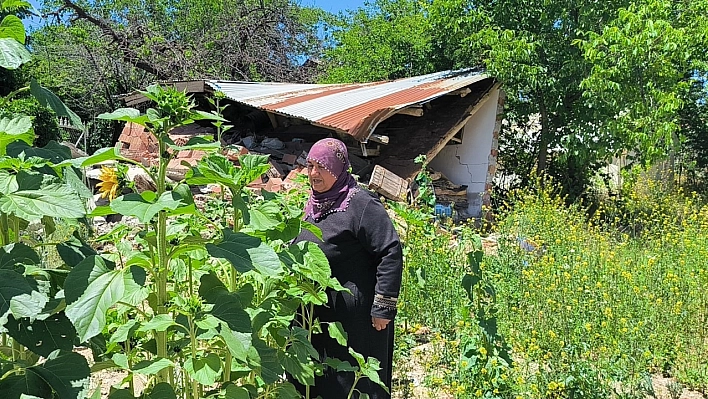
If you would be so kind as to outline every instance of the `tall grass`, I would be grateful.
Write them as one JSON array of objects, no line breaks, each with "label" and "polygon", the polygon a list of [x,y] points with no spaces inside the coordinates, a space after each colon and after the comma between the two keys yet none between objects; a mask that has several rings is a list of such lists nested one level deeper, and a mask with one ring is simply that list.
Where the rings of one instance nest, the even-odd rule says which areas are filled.
[{"label": "tall grass", "polygon": [[[514,382],[510,390],[496,393],[473,386],[458,388],[466,382],[457,380],[454,388],[451,379],[463,377],[459,350],[460,324],[468,323],[460,309],[465,300],[459,286],[466,243],[463,235],[447,234],[442,230],[406,233],[406,278],[403,318],[408,323],[424,325],[438,333],[439,341],[446,346],[446,354],[435,359],[433,373],[445,368],[448,378],[436,381],[451,385],[450,391],[458,397],[609,397],[642,397],[651,391],[650,375],[659,373],[671,376],[693,389],[705,390],[708,386],[708,208],[695,197],[652,180],[641,180],[625,190],[619,200],[603,204],[592,217],[580,206],[568,206],[548,187],[516,194],[496,226],[498,253],[485,256],[484,263],[496,288],[500,332],[511,346],[514,365],[506,377]],[[418,276],[424,268],[425,284],[419,284]]]}]

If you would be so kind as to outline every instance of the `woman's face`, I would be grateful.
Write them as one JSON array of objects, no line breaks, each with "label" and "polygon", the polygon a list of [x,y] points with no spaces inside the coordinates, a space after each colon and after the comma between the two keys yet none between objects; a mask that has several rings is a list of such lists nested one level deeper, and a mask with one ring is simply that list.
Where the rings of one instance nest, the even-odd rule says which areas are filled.
[{"label": "woman's face", "polygon": [[326,169],[322,165],[315,161],[308,161],[306,166],[309,180],[311,186],[314,191],[321,193],[328,191],[333,186],[337,179]]}]

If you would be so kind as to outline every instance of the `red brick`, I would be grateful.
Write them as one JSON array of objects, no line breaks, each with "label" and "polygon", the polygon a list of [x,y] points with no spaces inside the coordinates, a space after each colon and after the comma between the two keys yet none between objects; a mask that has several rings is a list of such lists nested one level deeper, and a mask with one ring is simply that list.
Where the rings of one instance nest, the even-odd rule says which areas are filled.
[{"label": "red brick", "polygon": [[271,192],[275,192],[280,191],[283,185],[283,183],[282,179],[278,178],[270,178],[266,184],[265,189],[267,191]]}]

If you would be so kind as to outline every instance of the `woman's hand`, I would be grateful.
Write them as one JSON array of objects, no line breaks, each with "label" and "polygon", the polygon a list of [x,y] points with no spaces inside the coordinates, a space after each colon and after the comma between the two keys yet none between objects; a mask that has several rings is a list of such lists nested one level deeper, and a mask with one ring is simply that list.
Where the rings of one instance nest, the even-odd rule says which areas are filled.
[{"label": "woman's hand", "polygon": [[380,331],[386,329],[388,324],[389,324],[390,320],[374,317],[372,317],[372,327],[373,327],[378,331]]}]

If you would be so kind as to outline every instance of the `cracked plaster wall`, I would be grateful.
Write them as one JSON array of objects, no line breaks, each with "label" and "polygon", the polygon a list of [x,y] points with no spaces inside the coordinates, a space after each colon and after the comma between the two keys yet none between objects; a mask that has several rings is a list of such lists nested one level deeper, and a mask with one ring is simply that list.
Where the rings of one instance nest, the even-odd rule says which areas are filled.
[{"label": "cracked plaster wall", "polygon": [[468,212],[470,216],[477,216],[481,214],[482,201],[484,196],[493,141],[493,137],[497,116],[497,108],[500,91],[496,89],[464,127],[462,144],[450,145],[445,146],[440,152],[430,163],[430,167],[441,172],[452,182],[459,185],[467,185],[467,195],[469,203]]}]

